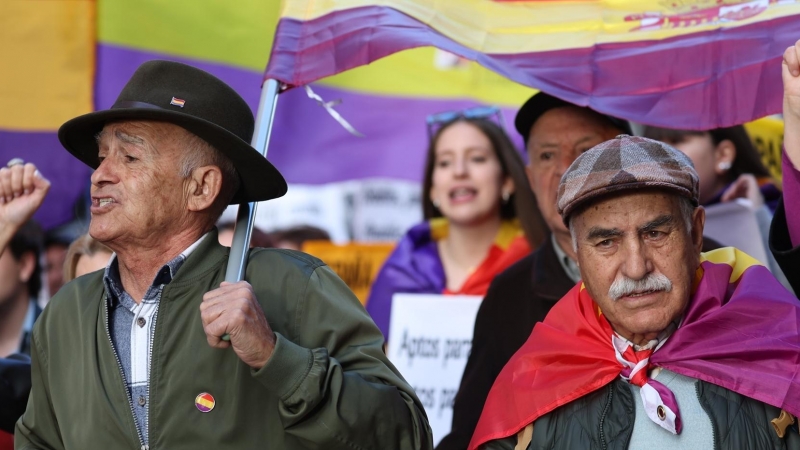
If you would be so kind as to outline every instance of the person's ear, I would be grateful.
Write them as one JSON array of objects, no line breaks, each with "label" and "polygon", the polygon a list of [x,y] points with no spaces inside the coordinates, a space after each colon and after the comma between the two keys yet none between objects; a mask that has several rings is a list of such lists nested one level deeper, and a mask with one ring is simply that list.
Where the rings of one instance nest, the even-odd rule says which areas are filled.
[{"label": "person's ear", "polygon": [[509,198],[515,193],[515,186],[513,178],[510,176],[506,176],[502,184],[501,189],[501,196],[505,202]]},{"label": "person's ear", "polygon": [[433,187],[431,187],[429,194],[429,199],[433,206],[438,209],[440,205],[439,201],[438,201],[434,195],[433,191]]},{"label": "person's ear", "polygon": [[702,206],[698,206],[694,211],[692,215],[692,228],[691,232],[692,242],[697,254],[702,253],[703,241],[703,235],[705,219],[705,210]]},{"label": "person's ear", "polygon": [[211,207],[221,192],[222,186],[222,171],[216,166],[211,165],[199,167],[194,169],[188,180],[188,199],[187,206],[190,211],[202,211]]},{"label": "person's ear", "polygon": [[721,176],[725,175],[731,168],[736,158],[736,148],[732,141],[726,139],[719,143],[714,150],[714,162],[715,166],[714,168],[716,173]]},{"label": "person's ear", "polygon": [[22,283],[27,284],[33,274],[36,267],[36,260],[37,256],[33,251],[29,251],[22,254],[18,262],[19,266],[19,281]]}]

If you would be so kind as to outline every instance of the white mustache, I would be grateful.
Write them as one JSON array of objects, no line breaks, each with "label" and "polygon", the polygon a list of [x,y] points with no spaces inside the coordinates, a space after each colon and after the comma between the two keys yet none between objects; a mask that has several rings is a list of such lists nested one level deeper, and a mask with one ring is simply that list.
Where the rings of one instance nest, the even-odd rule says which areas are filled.
[{"label": "white mustache", "polygon": [[625,276],[618,277],[612,284],[608,294],[611,299],[615,301],[622,297],[647,292],[654,292],[663,291],[670,292],[672,288],[671,281],[665,275],[658,273],[651,273],[639,280],[634,280]]}]

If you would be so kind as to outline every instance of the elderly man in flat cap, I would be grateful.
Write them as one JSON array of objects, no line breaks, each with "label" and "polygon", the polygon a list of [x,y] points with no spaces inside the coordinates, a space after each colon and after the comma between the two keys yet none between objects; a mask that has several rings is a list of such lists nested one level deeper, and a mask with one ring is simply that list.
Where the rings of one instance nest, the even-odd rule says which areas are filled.
[{"label": "elderly man in flat cap", "polygon": [[698,177],[687,157],[670,146],[648,139],[624,135],[600,144],[578,157],[561,179],[557,207],[572,236],[582,280],[556,304],[543,323],[536,324],[529,339],[501,372],[490,394],[469,449],[658,449],[800,449],[800,441],[795,418],[800,411],[800,304],[759,262],[731,247],[701,254],[704,211],[698,204]]},{"label": "elderly man in flat cap", "polygon": [[[223,283],[229,250],[218,243],[215,222],[228,204],[274,199],[286,193],[286,184],[279,172],[248,144],[254,128],[254,118],[246,102],[225,83],[198,69],[174,62],[152,61],[139,66],[112,108],[71,119],[59,129],[59,138],[69,152],[93,168],[90,234],[116,252],[106,269],[78,278],[59,291],[34,327],[32,348],[32,389],[27,409],[17,424],[15,445],[21,449],[341,449],[432,448],[431,436],[425,413],[412,389],[388,362],[382,350],[383,337],[348,287],[321,261],[296,251],[251,249],[244,282]],[[14,195],[25,195],[32,187],[21,186]]]}]

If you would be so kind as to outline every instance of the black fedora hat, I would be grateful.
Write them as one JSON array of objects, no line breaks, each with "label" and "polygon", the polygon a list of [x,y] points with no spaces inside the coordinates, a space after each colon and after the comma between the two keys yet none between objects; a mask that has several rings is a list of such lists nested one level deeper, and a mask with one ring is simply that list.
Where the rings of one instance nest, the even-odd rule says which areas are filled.
[{"label": "black fedora hat", "polygon": [[624,134],[633,135],[630,124],[628,121],[598,112],[590,108],[578,106],[548,94],[542,91],[540,91],[527,100],[525,104],[519,110],[515,118],[515,127],[527,145],[530,131],[534,124],[543,114],[552,109],[565,106],[571,106],[588,110],[606,119]]},{"label": "black fedora hat", "polygon": [[203,139],[229,158],[239,175],[241,184],[230,204],[267,200],[283,196],[287,190],[286,182],[278,170],[250,145],[254,127],[254,118],[249,106],[231,87],[205,71],[177,62],[154,60],[142,64],[134,73],[111,108],[79,116],[64,123],[58,131],[59,140],[68,151],[83,162],[94,169],[99,166],[96,136],[106,123],[125,120],[148,120],[168,122],[179,126]]}]

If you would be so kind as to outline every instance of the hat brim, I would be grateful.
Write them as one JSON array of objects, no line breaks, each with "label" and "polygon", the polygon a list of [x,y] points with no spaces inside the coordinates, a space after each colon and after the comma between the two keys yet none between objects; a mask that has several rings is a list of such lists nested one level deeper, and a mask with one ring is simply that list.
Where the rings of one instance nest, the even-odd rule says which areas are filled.
[{"label": "hat brim", "polygon": [[283,196],[287,191],[286,181],[277,169],[263,156],[246,142],[227,130],[211,122],[189,115],[157,108],[117,108],[85,114],[69,120],[59,128],[58,135],[61,144],[74,156],[94,170],[99,164],[96,136],[108,122],[127,120],[147,120],[168,122],[180,126],[203,139],[229,158],[240,177],[240,187],[229,204],[236,204],[274,199]]},{"label": "hat brim", "polygon": [[570,106],[588,109],[603,117],[625,134],[633,135],[631,127],[628,121],[597,112],[587,107],[578,106],[541,91],[527,100],[520,109],[515,118],[515,128],[527,144],[531,129],[537,120],[549,110],[561,107]]},{"label": "hat brim", "polygon": [[559,213],[562,217],[562,221],[567,228],[569,228],[569,223],[574,213],[581,208],[606,197],[610,197],[623,194],[627,191],[634,192],[639,192],[649,190],[662,191],[666,191],[678,196],[686,198],[692,202],[695,207],[699,205],[697,201],[689,190],[671,183],[655,181],[638,181],[634,182],[621,184],[594,189],[576,198]]}]

